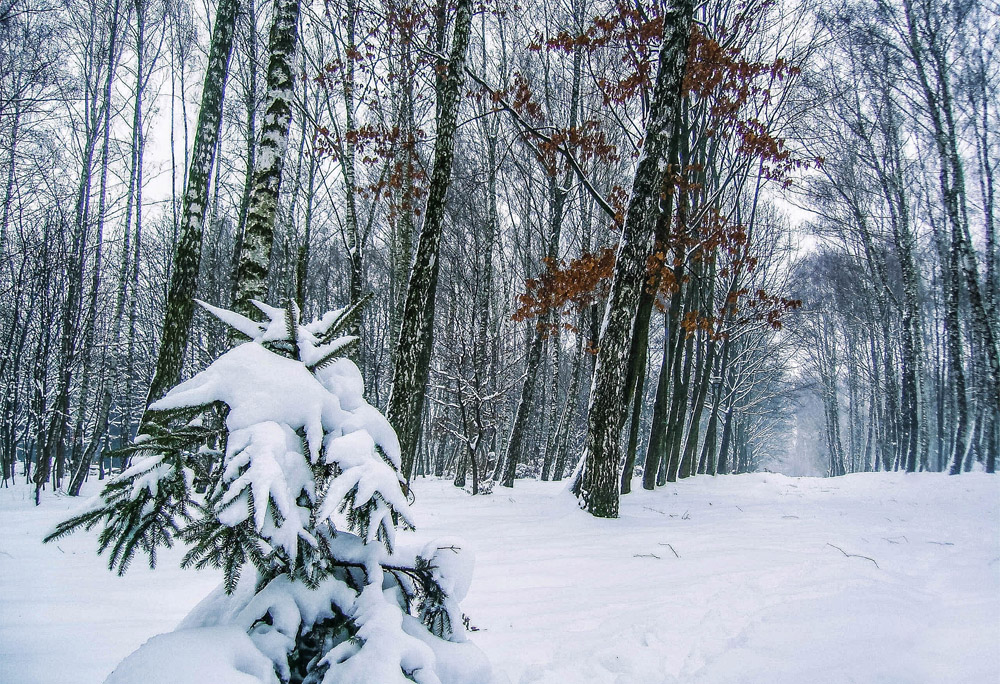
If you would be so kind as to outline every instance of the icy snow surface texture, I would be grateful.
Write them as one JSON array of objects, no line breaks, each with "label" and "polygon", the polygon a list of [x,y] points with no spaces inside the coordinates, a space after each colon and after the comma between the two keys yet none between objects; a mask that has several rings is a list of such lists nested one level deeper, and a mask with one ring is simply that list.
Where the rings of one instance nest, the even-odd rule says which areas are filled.
[{"label": "icy snow surface texture", "polygon": [[261,653],[243,630],[230,626],[187,630],[164,634],[152,638],[141,648],[125,659],[106,680],[106,684],[173,684],[200,682],[215,684],[279,684],[270,660]]}]

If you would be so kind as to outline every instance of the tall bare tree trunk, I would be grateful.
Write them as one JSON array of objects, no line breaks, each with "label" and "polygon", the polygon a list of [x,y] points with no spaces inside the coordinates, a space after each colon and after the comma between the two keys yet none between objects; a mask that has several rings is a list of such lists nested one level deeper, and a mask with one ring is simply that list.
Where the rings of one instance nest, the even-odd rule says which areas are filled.
[{"label": "tall bare tree trunk", "polygon": [[433,340],[434,303],[438,277],[440,244],[444,221],[445,199],[450,182],[459,104],[472,16],[472,0],[457,0],[454,31],[446,75],[439,91],[437,132],[435,142],[433,167],[424,219],[416,255],[409,280],[395,356],[392,385],[388,402],[387,417],[399,435],[402,457],[402,473],[407,482],[411,479],[418,439]]},{"label": "tall bare tree trunk", "polygon": [[960,155],[952,92],[949,75],[949,64],[938,26],[939,17],[930,15],[932,11],[945,12],[934,5],[924,6],[921,16],[915,11],[912,0],[903,0],[903,6],[907,22],[908,40],[907,46],[915,66],[932,126],[932,132],[940,167],[939,177],[944,206],[951,233],[951,251],[956,252],[955,268],[960,271],[971,309],[971,326],[988,370],[988,395],[994,406],[1000,406],[1000,341],[988,311],[975,255],[972,248],[967,215],[964,166]]},{"label": "tall bare tree trunk", "polygon": [[193,315],[193,303],[200,263],[203,229],[220,123],[226,81],[239,0],[220,0],[217,10],[205,76],[194,144],[183,202],[183,207],[166,306],[166,311],[154,375],[147,397],[146,406],[162,397],[169,388],[177,384],[180,378]]},{"label": "tall bare tree trunk", "polygon": [[656,78],[651,99],[642,152],[636,170],[619,244],[609,298],[603,321],[588,411],[588,425],[579,498],[581,507],[597,517],[618,517],[621,457],[621,429],[626,411],[624,382],[627,372],[628,353],[641,291],[646,281],[646,263],[652,249],[661,187],[671,141],[679,127],[682,80],[685,72],[693,8],[692,0],[677,0],[663,13],[663,26]]},{"label": "tall bare tree trunk", "polygon": [[[350,264],[349,275],[349,303],[353,305],[361,300],[363,284],[363,245],[359,229],[356,202],[356,134],[355,71],[357,0],[347,0],[346,35],[345,53],[346,57],[343,82],[343,90],[346,122],[345,141],[341,162],[345,188],[345,217],[347,236],[348,259]],[[350,325],[349,333],[356,336],[360,334],[360,316],[355,316]],[[361,350],[360,344],[356,349]]]}]

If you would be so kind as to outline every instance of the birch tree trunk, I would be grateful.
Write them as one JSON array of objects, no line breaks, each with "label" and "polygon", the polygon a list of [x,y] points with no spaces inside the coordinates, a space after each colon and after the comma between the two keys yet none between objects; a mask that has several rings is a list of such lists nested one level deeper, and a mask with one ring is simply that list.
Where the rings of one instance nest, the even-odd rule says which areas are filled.
[{"label": "birch tree trunk", "polygon": [[[393,227],[390,256],[391,270],[390,290],[391,302],[389,321],[391,334],[396,334],[400,327],[406,294],[404,284],[407,280],[412,259],[412,247],[414,227],[414,210],[415,190],[414,175],[417,169],[416,128],[414,109],[415,103],[415,71],[413,63],[413,31],[407,26],[400,34],[401,68],[401,88],[399,111],[399,124],[402,140],[400,152],[402,156],[402,181],[399,193],[399,212]],[[396,367],[395,349],[390,363]]]},{"label": "birch tree trunk", "polygon": [[[350,304],[356,304],[362,298],[363,276],[363,246],[358,225],[358,215],[356,203],[356,167],[355,163],[357,143],[356,130],[355,78],[356,30],[357,4],[356,0],[347,0],[345,63],[343,86],[346,126],[345,134],[346,140],[341,157],[342,171],[344,179],[345,205],[348,257],[350,265],[349,278],[349,294]],[[360,316],[355,316],[349,326],[349,334],[356,336],[360,334]],[[359,355],[362,346],[358,345],[355,349]]]},{"label": "birch tree trunk", "polygon": [[231,263],[231,301],[235,302],[237,295],[238,272],[253,186],[257,147],[258,65],[257,13],[256,0],[249,0],[244,22],[246,34],[245,56],[247,72],[245,87],[242,94],[246,111],[245,134],[244,182],[241,194],[237,224],[235,232],[233,257]]},{"label": "birch tree trunk", "polygon": [[300,0],[277,0],[269,36],[269,55],[266,77],[265,109],[246,223],[237,271],[237,282],[234,309],[245,316],[256,318],[256,310],[250,300],[267,300],[268,288],[267,279],[274,239],[274,227],[277,211],[281,180],[291,122],[295,79],[293,69],[294,56],[297,42]]}]

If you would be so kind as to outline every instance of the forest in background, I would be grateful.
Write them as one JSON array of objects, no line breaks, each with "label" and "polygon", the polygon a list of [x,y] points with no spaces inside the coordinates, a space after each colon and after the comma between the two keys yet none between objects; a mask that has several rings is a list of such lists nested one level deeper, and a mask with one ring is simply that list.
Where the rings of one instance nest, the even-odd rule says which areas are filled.
[{"label": "forest in background", "polygon": [[[403,443],[403,478],[441,474],[477,493],[522,477],[568,478],[581,459],[583,491],[628,489],[634,472],[647,488],[692,475],[793,468],[834,475],[867,470],[993,470],[1000,442],[999,289],[994,217],[1000,12],[989,0],[614,2],[329,1],[187,3],[183,0],[0,0],[0,460],[4,482],[18,476],[75,493],[94,465],[100,476],[123,465],[105,456],[135,436],[147,404],[227,350],[232,340],[221,323],[193,307],[193,299],[251,314],[253,297],[277,306],[295,300],[306,317],[362,301],[356,356],[372,404],[386,410]],[[616,505],[584,503],[600,516],[618,511]]]}]

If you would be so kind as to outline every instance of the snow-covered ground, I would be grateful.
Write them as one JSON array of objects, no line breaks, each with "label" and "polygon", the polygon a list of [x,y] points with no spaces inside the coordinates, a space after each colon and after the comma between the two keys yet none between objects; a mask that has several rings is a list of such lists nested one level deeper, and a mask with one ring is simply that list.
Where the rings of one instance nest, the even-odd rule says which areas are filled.
[{"label": "snow-covered ground", "polygon": [[[625,497],[620,520],[596,520],[579,511],[560,484],[519,481],[515,489],[473,498],[438,480],[415,482],[419,537],[456,536],[464,537],[478,555],[474,583],[463,608],[479,631],[472,636],[493,662],[496,684],[636,683],[815,684],[821,683],[978,684],[1000,681],[1000,478],[974,473],[952,478],[943,475],[862,474],[833,479],[789,478],[771,473],[696,479]],[[178,570],[179,548],[161,554],[157,570],[149,571],[138,557],[124,579],[109,573],[96,553],[95,531],[43,546],[39,540],[47,529],[81,502],[51,495],[36,509],[26,486],[0,490],[0,681],[20,684],[99,683],[121,659],[152,635],[169,630],[219,581],[215,573]]]}]

